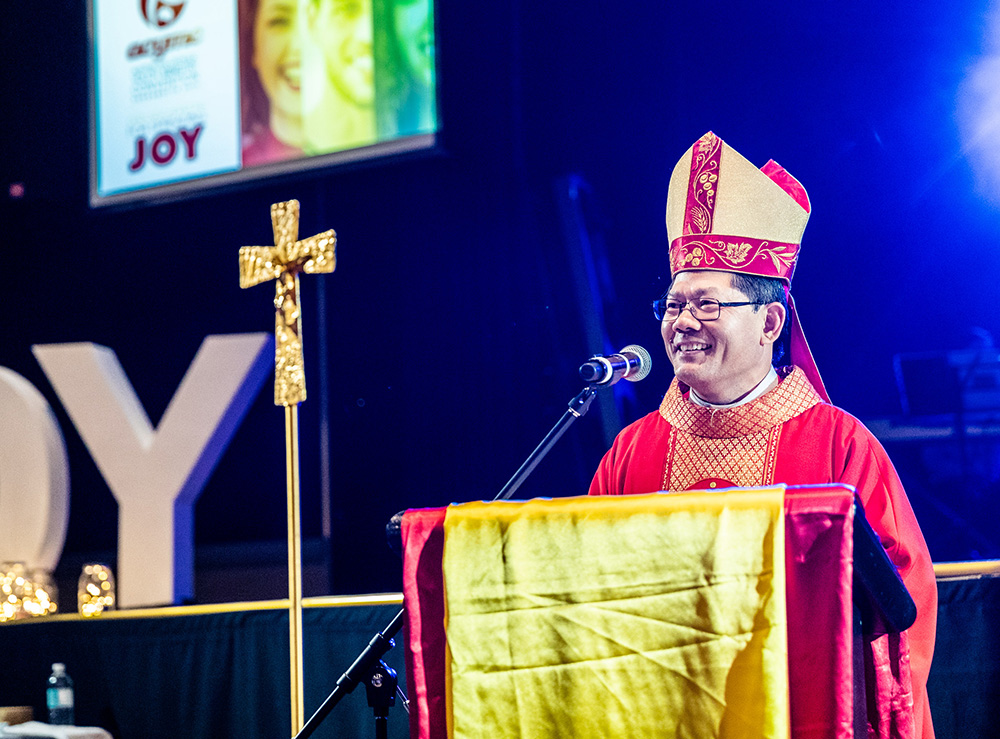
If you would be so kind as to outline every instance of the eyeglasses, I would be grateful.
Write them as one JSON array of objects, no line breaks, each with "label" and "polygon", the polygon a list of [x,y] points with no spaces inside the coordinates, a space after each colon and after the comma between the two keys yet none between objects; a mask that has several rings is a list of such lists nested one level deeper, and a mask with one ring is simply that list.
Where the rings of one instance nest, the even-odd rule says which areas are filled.
[{"label": "eyeglasses", "polygon": [[657,320],[675,321],[685,309],[689,310],[694,318],[700,322],[713,321],[719,319],[722,307],[735,307],[749,305],[761,306],[766,304],[758,301],[724,302],[709,298],[696,298],[690,301],[680,301],[669,298],[662,298],[653,302],[653,310]]}]

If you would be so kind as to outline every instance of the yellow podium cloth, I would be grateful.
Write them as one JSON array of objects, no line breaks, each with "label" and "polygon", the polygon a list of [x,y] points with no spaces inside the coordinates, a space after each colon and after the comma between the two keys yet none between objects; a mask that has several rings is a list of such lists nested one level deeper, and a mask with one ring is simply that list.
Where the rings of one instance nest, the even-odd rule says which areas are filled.
[{"label": "yellow podium cloth", "polygon": [[521,503],[469,503],[447,509],[443,560],[448,654],[448,729],[450,737],[788,737],[789,718],[784,556],[783,488],[728,493],[625,496],[609,507],[601,498],[542,499]]}]

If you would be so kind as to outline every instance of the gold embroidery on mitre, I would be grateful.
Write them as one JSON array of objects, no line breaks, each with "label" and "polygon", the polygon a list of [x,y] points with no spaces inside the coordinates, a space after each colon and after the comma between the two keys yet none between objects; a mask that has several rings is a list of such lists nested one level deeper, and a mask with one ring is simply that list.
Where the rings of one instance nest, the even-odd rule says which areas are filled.
[{"label": "gold embroidery on mitre", "polygon": [[709,131],[693,147],[687,202],[687,211],[684,224],[685,233],[711,233],[714,216],[716,193],[716,187],[719,177],[720,159],[722,141]]},{"label": "gold embroidery on mitre", "polygon": [[664,490],[684,490],[700,480],[718,478],[743,486],[772,484],[781,424],[823,401],[799,368],[782,368],[783,378],[776,387],[757,400],[731,409],[712,409],[694,404],[682,394],[679,382],[674,380],[660,405],[660,415],[672,425],[663,476]]},{"label": "gold embroidery on mitre", "polygon": [[769,277],[791,279],[800,245],[763,240],[745,239],[738,237],[711,237],[688,236],[675,241],[670,250],[671,269],[674,273],[689,265],[694,268],[708,268],[732,270]]},{"label": "gold embroidery on mitre", "polygon": [[798,252],[798,245],[792,244],[783,244],[771,248],[767,248],[768,242],[762,242],[759,252],[760,259],[764,259],[770,257],[776,271],[780,275],[785,276],[790,279],[792,275]]},{"label": "gold embroidery on mitre", "polygon": [[736,265],[742,264],[747,258],[748,253],[752,247],[751,243],[744,242],[740,243],[726,242],[717,242],[722,249],[723,255],[731,264]]},{"label": "gold embroidery on mitre", "polygon": [[682,267],[686,264],[690,264],[695,267],[714,264],[715,260],[705,249],[700,246],[695,246],[688,251],[683,252],[678,267]]}]

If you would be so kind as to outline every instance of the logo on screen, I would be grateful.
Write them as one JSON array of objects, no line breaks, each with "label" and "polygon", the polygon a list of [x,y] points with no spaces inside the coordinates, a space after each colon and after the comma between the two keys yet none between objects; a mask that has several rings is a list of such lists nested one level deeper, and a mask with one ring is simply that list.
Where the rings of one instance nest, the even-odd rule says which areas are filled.
[{"label": "logo on screen", "polygon": [[150,25],[159,28],[164,28],[175,22],[179,17],[184,7],[185,2],[170,3],[162,0],[139,0],[140,10],[145,21]]}]

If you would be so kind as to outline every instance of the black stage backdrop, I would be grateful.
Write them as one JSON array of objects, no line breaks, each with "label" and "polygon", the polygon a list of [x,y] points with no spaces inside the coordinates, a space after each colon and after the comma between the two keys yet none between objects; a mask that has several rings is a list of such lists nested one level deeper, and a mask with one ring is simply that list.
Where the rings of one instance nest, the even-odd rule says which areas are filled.
[{"label": "black stage backdrop", "polygon": [[[5,318],[0,324],[0,364],[24,375],[44,393],[56,411],[70,452],[72,505],[63,574],[65,608],[70,608],[78,561],[114,555],[117,521],[114,500],[30,352],[31,344],[90,340],[114,348],[155,424],[206,334],[272,330],[271,287],[238,288],[237,249],[270,241],[269,204],[294,197],[302,202],[301,234],[338,230],[338,269],[333,275],[303,278],[306,366],[310,397],[301,411],[303,534],[318,545],[323,576],[308,583],[307,595],[399,590],[400,562],[384,543],[383,525],[398,510],[494,496],[579,390],[575,367],[603,347],[585,338],[585,309],[571,277],[571,246],[580,240],[561,217],[565,177],[576,174],[589,186],[585,235],[607,251],[607,332],[611,345],[644,344],[657,360],[652,375],[636,387],[625,421],[655,408],[671,377],[648,304],[669,284],[662,211],[671,167],[691,143],[710,128],[758,165],[774,157],[805,184],[814,205],[794,288],[814,351],[834,401],[863,418],[899,413],[891,361],[894,353],[966,347],[975,327],[997,332],[997,210],[977,188],[956,112],[968,72],[993,53],[985,2],[934,4],[848,2],[811,7],[796,3],[641,3],[622,10],[603,3],[437,3],[443,150],[434,156],[267,181],[241,189],[127,210],[89,211],[86,202],[86,26],[83,2],[56,1],[7,10],[0,34],[3,91],[0,182],[25,184],[24,198],[5,198],[0,212]],[[195,507],[199,550],[246,571],[262,565],[260,551],[285,537],[283,413],[263,390]],[[571,429],[521,492],[521,497],[583,494],[607,442],[594,411]],[[251,590],[200,589],[197,600],[281,596],[281,568],[266,569]],[[985,502],[993,500],[995,469],[973,482]],[[323,417],[329,418],[329,475],[323,473]],[[328,530],[324,530],[321,500],[331,500]]]}]

